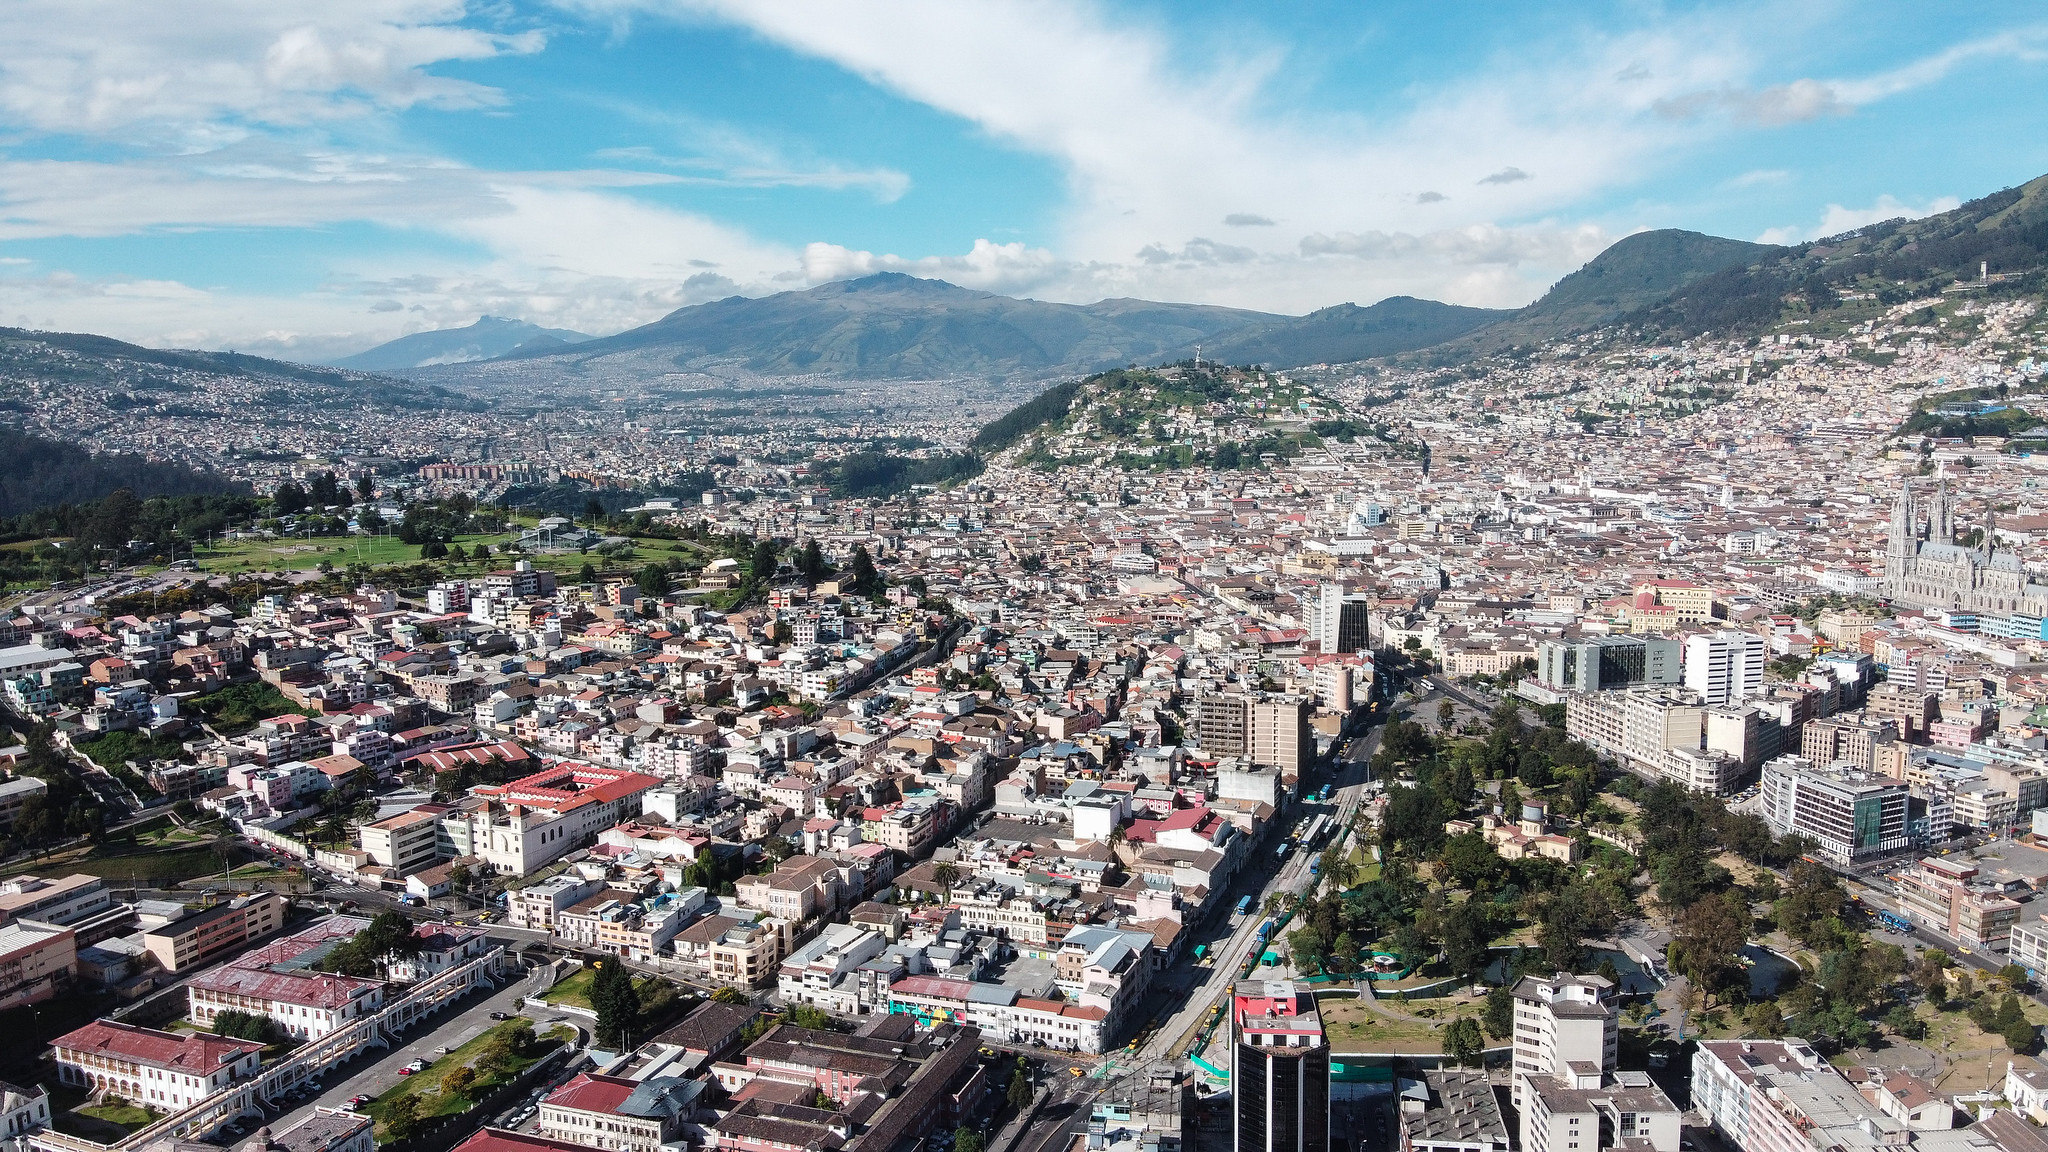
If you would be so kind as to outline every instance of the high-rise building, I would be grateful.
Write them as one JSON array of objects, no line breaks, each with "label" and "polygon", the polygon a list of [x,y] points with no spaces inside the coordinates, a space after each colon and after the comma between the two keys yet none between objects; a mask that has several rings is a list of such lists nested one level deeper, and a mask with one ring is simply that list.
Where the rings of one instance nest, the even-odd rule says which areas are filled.
[{"label": "high-rise building", "polygon": [[1877,768],[1882,754],[1898,740],[1897,720],[1865,714],[1861,715],[1843,715],[1814,720],[1802,726],[1800,756],[1816,764],[1825,765],[1848,764],[1867,772]]},{"label": "high-rise building", "polygon": [[1231,1000],[1231,1076],[1233,1107],[1234,1152],[1330,1152],[1330,1054],[1311,990],[1285,981],[1240,981],[1233,989]]},{"label": "high-rise building", "polygon": [[1197,699],[1194,718],[1196,735],[1202,749],[1213,756],[1240,756],[1254,764],[1276,768],[1285,776],[1298,776],[1313,756],[1313,737],[1309,724],[1311,701],[1307,696],[1291,694],[1206,693]]},{"label": "high-rise building", "polygon": [[1590,1065],[1597,1071],[1614,1068],[1618,1050],[1618,1017],[1615,985],[1598,975],[1575,976],[1559,972],[1550,978],[1525,977],[1514,986],[1513,1065],[1513,1098],[1518,1109],[1524,1106],[1526,1077],[1563,1076],[1572,1064]]},{"label": "high-rise building", "polygon": [[1254,700],[1250,712],[1246,756],[1255,764],[1274,767],[1285,776],[1299,776],[1313,757],[1313,736],[1309,724],[1311,707],[1308,697],[1297,695],[1275,695]]},{"label": "high-rise building", "polygon": [[1196,699],[1194,721],[1196,739],[1203,751],[1213,756],[1244,756],[1248,749],[1248,732],[1251,722],[1251,698],[1240,693],[1205,692]]},{"label": "high-rise building", "polygon": [[1908,847],[1909,787],[1901,780],[1879,777],[1850,764],[1818,765],[1804,757],[1786,755],[1765,763],[1761,783],[1762,815],[1778,835],[1797,833],[1814,841],[1820,853],[1842,862]]},{"label": "high-rise building", "polygon": [[1683,684],[1697,693],[1710,705],[1721,705],[1740,701],[1763,690],[1766,653],[1765,639],[1758,634],[1729,630],[1685,636],[1683,643]]},{"label": "high-rise building", "polygon": [[1601,1149],[1619,1148],[1649,1152],[1678,1152],[1681,1126],[1679,1108],[1642,1072],[1617,1072],[1617,1015],[1614,984],[1601,977],[1557,974],[1550,978],[1526,977],[1514,987],[1513,1080],[1515,1104],[1520,1114],[1521,1146],[1526,1152],[1597,1152]]},{"label": "high-rise building", "polygon": [[1346,593],[1341,583],[1329,581],[1320,586],[1312,632],[1324,654],[1361,652],[1370,648],[1368,633],[1369,597],[1366,593]]},{"label": "high-rise building", "polygon": [[1556,691],[1592,692],[1651,684],[1678,684],[1682,678],[1681,649],[1678,639],[1652,636],[1596,636],[1573,640],[1546,640],[1537,645],[1537,682]]}]

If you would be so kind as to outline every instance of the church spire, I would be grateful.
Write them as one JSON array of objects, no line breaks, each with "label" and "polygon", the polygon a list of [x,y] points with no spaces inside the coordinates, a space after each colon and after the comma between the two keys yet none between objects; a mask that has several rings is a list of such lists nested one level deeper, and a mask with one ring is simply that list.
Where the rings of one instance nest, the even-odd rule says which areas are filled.
[{"label": "church spire", "polygon": [[1934,503],[1930,513],[1929,531],[1931,540],[1937,543],[1953,543],[1954,537],[1950,517],[1950,499],[1948,491],[1946,470],[1944,470],[1938,480]]},{"label": "church spire", "polygon": [[1903,483],[1893,508],[1889,529],[1885,559],[1885,588],[1888,595],[1897,595],[1912,568],[1918,550],[1920,530],[1910,480],[1906,479]]}]

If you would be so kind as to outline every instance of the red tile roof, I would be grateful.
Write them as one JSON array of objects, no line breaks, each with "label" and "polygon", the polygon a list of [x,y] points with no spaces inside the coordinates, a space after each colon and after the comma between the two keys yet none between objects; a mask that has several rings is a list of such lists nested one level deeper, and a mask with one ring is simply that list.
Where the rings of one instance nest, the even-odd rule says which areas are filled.
[{"label": "red tile roof", "polygon": [[262,1051],[262,1043],[200,1034],[172,1034],[109,1021],[96,1021],[51,1042],[58,1049],[106,1055],[152,1067],[207,1074],[250,1053]]},{"label": "red tile roof", "polygon": [[614,1114],[639,1085],[633,1080],[587,1073],[581,1073],[546,1097],[544,1103],[573,1110]]},{"label": "red tile roof", "polygon": [[585,1146],[501,1129],[485,1128],[456,1146],[453,1152],[590,1152]]}]

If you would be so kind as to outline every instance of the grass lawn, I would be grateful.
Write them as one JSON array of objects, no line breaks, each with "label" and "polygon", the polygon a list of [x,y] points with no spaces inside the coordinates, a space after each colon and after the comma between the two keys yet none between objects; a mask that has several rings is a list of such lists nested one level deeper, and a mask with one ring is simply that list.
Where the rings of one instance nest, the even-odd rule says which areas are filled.
[{"label": "grass lawn", "polygon": [[523,1024],[531,1026],[532,1021],[517,1017],[494,1026],[429,1064],[424,1070],[404,1078],[402,1082],[362,1108],[362,1112],[376,1120],[379,1140],[387,1139],[384,1120],[392,1103],[404,1097],[416,1097],[419,1101],[419,1114],[422,1119],[459,1114],[473,1106],[475,1098],[512,1079],[574,1034],[561,1027],[539,1038],[531,1051],[516,1057],[506,1069],[488,1073],[479,1068],[474,1086],[465,1095],[451,1095],[441,1090],[441,1079],[458,1067],[472,1066],[495,1036],[510,1033]]},{"label": "grass lawn", "polygon": [[252,727],[260,720],[301,711],[272,684],[258,680],[232,684],[215,692],[195,697],[190,703],[212,718],[219,728],[229,733]]},{"label": "grass lawn", "polygon": [[108,733],[90,741],[82,741],[77,744],[78,750],[101,767],[111,771],[129,761],[144,761],[152,759],[183,759],[184,751],[180,741],[164,739],[151,739],[131,731]]},{"label": "grass lawn", "polygon": [[[419,546],[406,544],[392,534],[372,537],[347,536],[223,542],[214,549],[198,551],[195,557],[199,570],[217,573],[308,570],[326,562],[339,569],[358,562],[373,566],[415,563],[421,559]],[[535,567],[573,575],[587,562],[602,571],[628,572],[650,562],[680,558],[686,566],[696,570],[722,553],[688,541],[634,536],[632,556],[613,558],[575,552],[522,554],[519,558],[531,561]],[[487,544],[493,554],[487,562],[462,565],[440,562],[458,572],[477,572],[509,563],[503,546],[516,541],[519,531],[532,526],[532,517],[523,517],[513,531],[493,534],[460,534],[451,542],[471,552],[478,543]]]},{"label": "grass lawn", "polygon": [[132,1104],[115,1097],[109,1097],[105,1103],[73,1109],[79,1114],[93,1117],[132,1130],[143,1128],[161,1118],[162,1114],[138,1105]]},{"label": "grass lawn", "polygon": [[1414,1021],[1398,1019],[1377,1012],[1364,1000],[1326,999],[1318,1002],[1319,1011],[1333,1052],[1385,1052],[1409,1054],[1433,1054],[1442,1052],[1441,1023],[1453,1017],[1445,1016],[1436,1021]]},{"label": "grass lawn", "polygon": [[[551,1004],[566,1004],[589,1009],[594,1007],[590,999],[590,990],[596,975],[596,968],[585,967],[554,985],[545,996]],[[634,986],[640,994],[644,1007],[660,982],[652,977],[635,977]]]},{"label": "grass lawn", "polygon": [[123,843],[70,851],[11,863],[0,874],[42,873],[61,868],[58,874],[81,873],[100,876],[115,884],[133,881],[140,884],[162,886],[222,871],[221,859],[209,847],[197,845],[183,848],[146,847],[140,844]]}]

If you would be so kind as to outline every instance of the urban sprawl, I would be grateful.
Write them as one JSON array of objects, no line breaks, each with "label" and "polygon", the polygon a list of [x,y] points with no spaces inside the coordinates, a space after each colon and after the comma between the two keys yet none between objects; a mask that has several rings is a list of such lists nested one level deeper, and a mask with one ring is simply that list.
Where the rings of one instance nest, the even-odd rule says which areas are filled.
[{"label": "urban sprawl", "polygon": [[[1007,393],[889,385],[675,416],[632,388],[520,414],[297,409],[225,376],[175,380],[176,413],[47,378],[26,390],[25,427],[103,429],[100,447],[207,465],[285,502],[217,532],[235,543],[335,549],[323,570],[122,555],[80,582],[14,594],[0,638],[0,688],[21,734],[0,799],[12,859],[0,888],[0,1010],[18,1035],[0,1121],[18,1148],[171,1152],[221,1145],[300,1152],[685,1152],[1394,1152],[2048,1151],[2048,1067],[2037,1061],[2048,926],[2048,512],[2026,412],[2048,413],[2033,305],[1977,299],[1965,284],[1850,333],[1644,347],[1608,332],[1459,368],[1381,364],[1273,372],[1191,362],[1094,378],[950,482],[850,496],[820,478],[882,435],[917,462],[964,452]],[[456,565],[429,531],[420,563],[353,566],[340,546],[456,520],[495,542]],[[697,490],[571,516],[520,511],[511,485],[647,489],[688,476]],[[686,542],[695,560],[648,561],[655,541]]]}]

